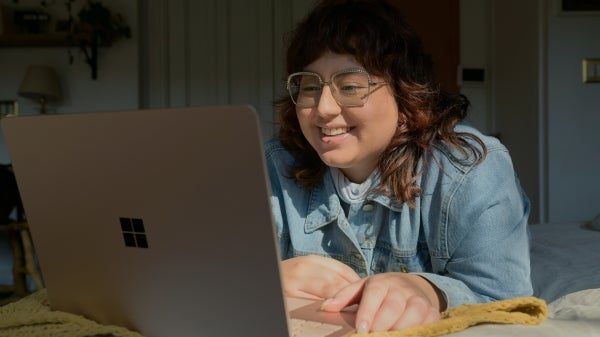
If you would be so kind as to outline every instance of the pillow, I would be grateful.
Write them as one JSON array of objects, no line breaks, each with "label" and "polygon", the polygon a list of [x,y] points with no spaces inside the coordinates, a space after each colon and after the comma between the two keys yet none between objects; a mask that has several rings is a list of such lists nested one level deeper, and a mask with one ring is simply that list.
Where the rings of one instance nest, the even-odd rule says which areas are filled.
[{"label": "pillow", "polygon": [[568,294],[554,301],[548,305],[548,318],[566,320],[587,320],[600,321],[600,288],[588,289]]}]

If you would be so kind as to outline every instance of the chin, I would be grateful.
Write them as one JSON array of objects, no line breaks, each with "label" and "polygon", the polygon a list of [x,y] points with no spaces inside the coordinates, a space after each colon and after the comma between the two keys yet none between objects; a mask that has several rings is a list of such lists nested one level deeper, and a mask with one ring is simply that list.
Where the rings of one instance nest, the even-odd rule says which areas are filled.
[{"label": "chin", "polygon": [[333,167],[335,168],[342,169],[346,168],[350,166],[350,164],[347,160],[343,160],[340,158],[333,158],[329,156],[325,155],[320,155],[321,160],[329,167]]}]

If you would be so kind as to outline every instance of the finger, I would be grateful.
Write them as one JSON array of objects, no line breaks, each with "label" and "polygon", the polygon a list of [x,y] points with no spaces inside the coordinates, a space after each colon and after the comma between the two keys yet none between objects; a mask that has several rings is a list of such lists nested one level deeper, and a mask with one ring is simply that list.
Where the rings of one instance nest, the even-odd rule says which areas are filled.
[{"label": "finger", "polygon": [[366,279],[359,279],[358,281],[350,284],[342,289],[338,292],[332,297],[324,301],[321,307],[321,310],[329,312],[338,312],[350,305],[359,303],[361,299],[363,289]]},{"label": "finger", "polygon": [[361,279],[359,275],[352,268],[345,264],[339,261],[332,258],[323,257],[319,256],[312,256],[317,259],[318,259],[320,264],[332,271],[338,274],[345,280],[349,283],[353,283],[358,281]]},{"label": "finger", "polygon": [[378,283],[365,281],[364,288],[362,292],[362,296],[356,317],[356,329],[358,333],[367,333],[372,330],[371,326],[381,306],[388,294],[389,288],[383,283]]},{"label": "finger", "polygon": [[314,298],[325,299],[333,296],[342,289],[350,284],[344,279],[340,277],[336,274],[324,272],[322,275],[314,275],[311,277],[307,274],[305,278],[289,279],[285,280],[284,284],[288,296],[295,297],[307,297],[306,294],[310,295],[309,298]]},{"label": "finger", "polygon": [[317,294],[323,298],[330,298],[344,288],[355,282],[360,281],[360,278],[352,268],[336,260],[319,256],[313,256],[315,259],[315,267],[311,272],[314,274],[309,278],[306,279],[311,281],[305,286],[309,287],[313,291],[317,291]]},{"label": "finger", "polygon": [[386,328],[389,329],[400,330],[435,321],[439,319],[439,312],[431,306],[427,299],[419,296],[410,296],[406,302],[406,308],[393,326]]},{"label": "finger", "polygon": [[350,282],[345,278],[338,274],[332,273],[323,273],[320,280],[314,283],[310,282],[309,286],[318,287],[319,291],[323,298],[330,298],[335,296],[339,291],[352,284],[354,282]]},{"label": "finger", "polygon": [[339,291],[350,284],[360,279],[356,273],[349,267],[340,262],[333,259],[314,255],[298,257],[282,261],[282,272],[284,279],[284,286],[286,290],[286,295],[291,297],[326,298],[331,297]]},{"label": "finger", "polygon": [[[407,308],[407,304],[402,296],[387,296],[383,301],[372,319],[372,322],[369,331],[375,332],[376,331],[387,331],[392,329],[398,321],[405,313]],[[361,307],[363,304],[361,301]]]},{"label": "finger", "polygon": [[298,298],[302,298],[318,300],[322,300],[323,298],[316,295],[312,292],[299,289],[298,289],[291,287],[291,288],[287,289],[289,288],[284,289],[285,296],[287,297]]},{"label": "finger", "polygon": [[423,324],[435,322],[441,319],[441,314],[438,309],[434,308],[435,307],[430,307],[429,311],[426,318],[423,322]]}]

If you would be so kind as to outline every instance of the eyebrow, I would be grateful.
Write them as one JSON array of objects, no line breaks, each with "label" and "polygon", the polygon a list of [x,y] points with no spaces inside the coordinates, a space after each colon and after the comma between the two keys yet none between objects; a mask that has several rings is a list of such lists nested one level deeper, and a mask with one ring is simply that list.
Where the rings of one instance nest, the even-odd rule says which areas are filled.
[{"label": "eyebrow", "polygon": [[[357,71],[362,71],[372,76],[367,70],[362,67],[358,66],[354,67],[349,67],[340,69],[331,73],[330,77],[334,75],[335,74],[346,72]],[[300,71],[303,72],[307,72],[316,74],[325,80],[325,76],[316,71],[315,71],[308,69],[304,69]]]}]

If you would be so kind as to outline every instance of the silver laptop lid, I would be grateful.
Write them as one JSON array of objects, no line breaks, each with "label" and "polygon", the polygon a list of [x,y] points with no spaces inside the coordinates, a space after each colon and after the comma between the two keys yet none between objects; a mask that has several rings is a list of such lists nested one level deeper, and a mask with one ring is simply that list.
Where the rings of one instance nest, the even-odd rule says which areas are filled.
[{"label": "silver laptop lid", "polygon": [[288,334],[271,216],[261,137],[255,112],[250,106],[216,106],[211,107],[13,117],[2,120],[2,127],[18,182],[51,304],[56,309],[81,314],[102,323],[120,325],[139,331],[147,337],[160,336],[283,336]]}]

